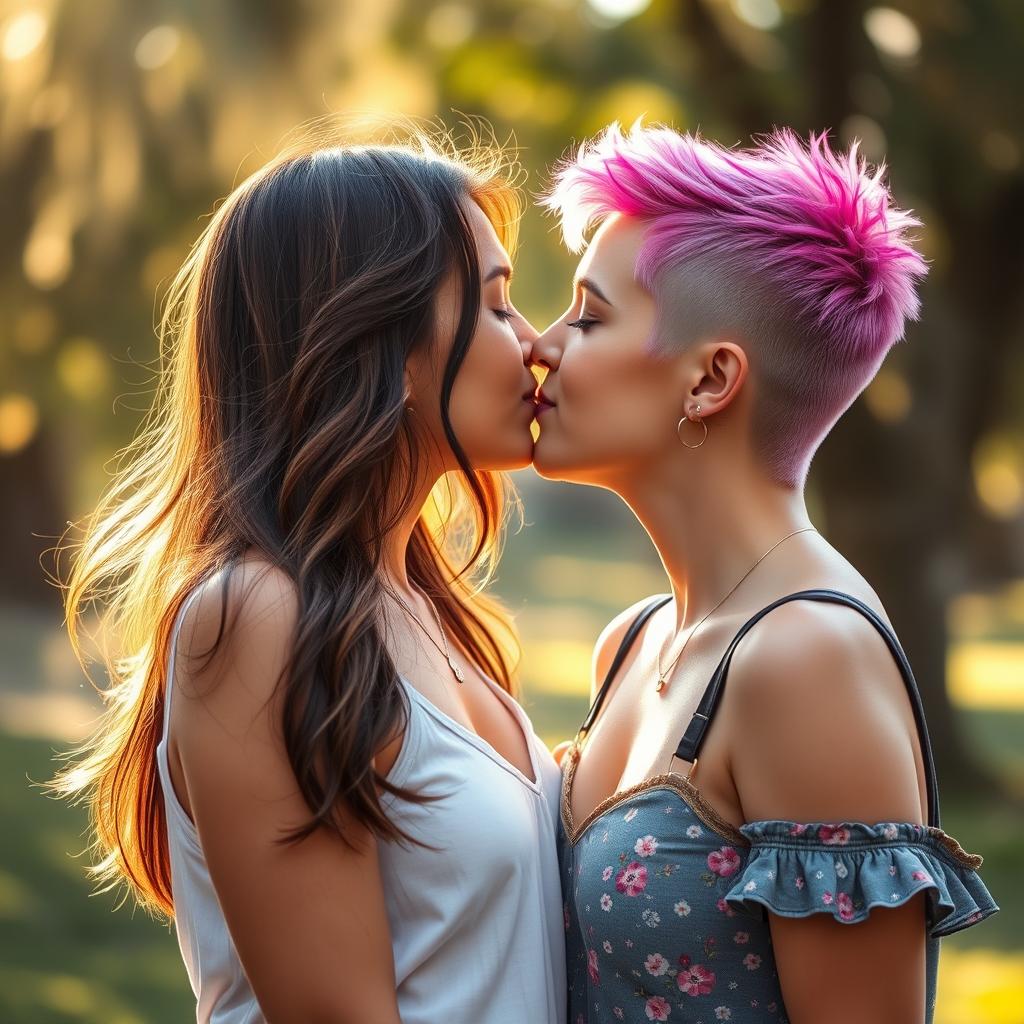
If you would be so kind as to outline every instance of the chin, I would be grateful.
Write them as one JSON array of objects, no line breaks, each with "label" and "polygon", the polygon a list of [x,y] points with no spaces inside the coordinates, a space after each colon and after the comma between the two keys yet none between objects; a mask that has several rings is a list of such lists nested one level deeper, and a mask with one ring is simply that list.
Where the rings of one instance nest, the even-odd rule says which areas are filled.
[{"label": "chin", "polygon": [[563,481],[572,480],[574,467],[571,461],[558,457],[557,448],[552,443],[544,444],[543,433],[534,444],[532,465],[535,472],[544,479]]},{"label": "chin", "polygon": [[578,453],[562,451],[557,444],[550,441],[545,445],[542,435],[534,445],[533,456],[533,470],[541,477],[548,480],[595,486],[613,490],[607,467],[604,462],[584,461]]},{"label": "chin", "polygon": [[508,444],[497,450],[492,450],[486,457],[474,458],[471,453],[470,460],[474,466],[487,471],[512,471],[528,467],[532,463],[534,443],[532,436],[527,429],[522,436],[515,439],[509,439]]}]

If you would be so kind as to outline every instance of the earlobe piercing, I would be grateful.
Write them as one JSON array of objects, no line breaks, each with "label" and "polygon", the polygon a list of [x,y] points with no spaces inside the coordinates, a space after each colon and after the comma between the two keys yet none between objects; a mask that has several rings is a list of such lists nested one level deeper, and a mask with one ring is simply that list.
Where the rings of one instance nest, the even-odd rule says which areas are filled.
[{"label": "earlobe piercing", "polygon": [[[677,424],[677,435],[681,443],[689,449],[696,449],[703,445],[707,438],[709,432],[707,424],[700,416],[700,405],[698,402],[694,408],[685,416],[680,419]],[[700,424],[703,428],[703,436],[698,444],[690,444],[686,442],[682,435],[681,430],[683,424],[689,420],[694,421]]]}]

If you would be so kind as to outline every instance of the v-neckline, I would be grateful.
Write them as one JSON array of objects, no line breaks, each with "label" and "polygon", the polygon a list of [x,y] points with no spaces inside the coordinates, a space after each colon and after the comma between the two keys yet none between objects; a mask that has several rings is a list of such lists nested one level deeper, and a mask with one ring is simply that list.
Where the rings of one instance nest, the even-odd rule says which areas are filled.
[{"label": "v-neckline", "polygon": [[600,801],[577,825],[571,807],[572,786],[581,754],[580,748],[575,742],[566,753],[562,780],[561,819],[567,842],[574,848],[590,828],[613,810],[645,792],[661,789],[673,792],[700,818],[707,827],[738,846],[749,847],[751,842],[731,823],[721,816],[686,777],[676,772],[670,771],[648,778],[630,787],[619,789]]},{"label": "v-neckline", "polygon": [[522,708],[497,683],[481,672],[481,677],[510,711],[522,735],[533,776],[532,780],[485,739],[448,714],[427,697],[404,676],[398,676],[414,698],[438,721],[457,734],[499,766],[510,773],[536,794],[541,792],[541,775],[534,744],[531,740],[532,727],[528,727],[529,723]]}]

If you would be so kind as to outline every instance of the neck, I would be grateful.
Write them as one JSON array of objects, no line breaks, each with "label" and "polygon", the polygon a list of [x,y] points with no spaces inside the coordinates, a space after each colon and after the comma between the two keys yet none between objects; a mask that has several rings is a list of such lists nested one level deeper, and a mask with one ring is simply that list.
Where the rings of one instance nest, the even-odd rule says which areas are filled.
[{"label": "neck", "polygon": [[405,512],[383,539],[382,546],[382,570],[385,578],[398,593],[406,598],[415,600],[413,588],[408,576],[407,563],[407,552],[410,540],[419,518],[421,509],[428,499],[433,484],[425,484],[417,489]]},{"label": "neck", "polygon": [[409,602],[415,605],[419,602],[408,576],[407,563],[407,552],[412,534],[420,517],[421,511],[428,500],[433,489],[445,472],[445,468],[431,458],[412,465],[418,465],[415,486],[407,489],[405,478],[396,481],[391,493],[408,497],[404,509],[382,541],[382,570],[386,581]]},{"label": "neck", "polygon": [[[652,539],[670,579],[675,600],[677,629],[692,626],[713,609],[773,545],[794,532],[811,526],[802,491],[773,483],[753,466],[713,465],[702,459],[699,476],[682,458],[671,458],[665,466],[616,482],[614,488],[630,507]],[[748,579],[764,569],[799,537],[784,542],[753,569]]]}]

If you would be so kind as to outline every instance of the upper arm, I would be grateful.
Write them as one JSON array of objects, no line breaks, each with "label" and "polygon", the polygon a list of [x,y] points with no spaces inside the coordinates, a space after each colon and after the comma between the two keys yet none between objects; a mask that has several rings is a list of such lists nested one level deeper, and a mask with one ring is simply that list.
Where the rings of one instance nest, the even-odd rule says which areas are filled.
[{"label": "upper arm", "polygon": [[628,607],[608,623],[599,635],[594,648],[592,660],[591,687],[590,699],[591,703],[595,700],[613,661],[616,653],[630,626],[640,612],[648,603],[651,598],[645,598]]},{"label": "upper arm", "polygon": [[[738,737],[731,751],[731,770],[746,821],[781,819],[796,822],[924,822],[915,756],[920,743],[906,720],[907,695],[895,661],[877,630],[853,609],[796,602],[774,610],[761,628],[755,627],[737,647],[727,684]],[[773,946],[787,1009],[793,1024],[844,1024],[859,1021],[898,1022],[923,1019],[925,992],[925,896],[919,893],[900,907],[877,908],[863,921],[850,926],[822,913],[796,918],[769,915]]]},{"label": "upper arm", "polygon": [[286,753],[281,726],[282,690],[276,684],[288,657],[297,615],[297,597],[285,575],[272,570],[254,582],[251,567],[244,567],[232,577],[225,635],[212,661],[188,657],[189,648],[202,656],[220,630],[221,592],[211,587],[194,601],[183,619],[175,670],[175,735],[193,815],[206,862],[233,941],[268,1022],[398,1020],[392,954],[375,840],[371,833],[354,821],[345,821],[354,849],[322,828],[297,844],[280,845],[275,840],[308,820],[311,814],[300,792]]}]

